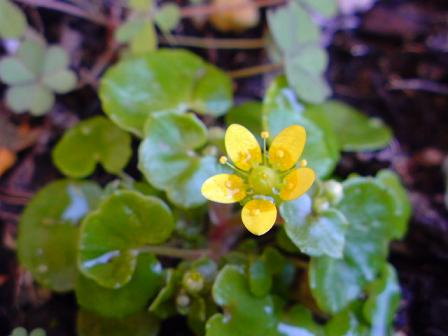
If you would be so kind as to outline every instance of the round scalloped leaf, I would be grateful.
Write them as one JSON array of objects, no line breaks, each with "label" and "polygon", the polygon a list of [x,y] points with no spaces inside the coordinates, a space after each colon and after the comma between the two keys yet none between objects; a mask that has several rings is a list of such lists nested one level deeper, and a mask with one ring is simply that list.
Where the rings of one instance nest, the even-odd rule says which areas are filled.
[{"label": "round scalloped leaf", "polygon": [[408,226],[408,222],[410,218],[412,210],[410,201],[405,189],[401,183],[398,175],[392,171],[388,170],[382,170],[376,175],[376,180],[383,185],[392,196],[395,204],[395,213],[396,219],[392,228],[393,229],[392,238],[399,239],[403,238],[407,231]]},{"label": "round scalloped leaf", "polygon": [[389,191],[374,179],[370,178],[355,177],[344,182],[344,197],[338,205],[338,209],[343,213],[349,222],[349,226],[346,236],[346,240],[345,257],[349,260],[359,269],[367,281],[372,281],[383,264],[387,254],[387,248],[389,241],[394,235],[396,231],[395,226],[396,222],[395,211],[395,203]]},{"label": "round scalloped leaf", "polygon": [[300,336],[323,335],[323,331],[321,326],[314,321],[312,314],[308,309],[300,305],[296,305],[284,313],[278,325],[279,336]]},{"label": "round scalloped leaf", "polygon": [[372,335],[386,335],[390,333],[392,327],[392,323],[400,302],[400,287],[398,283],[396,272],[392,265],[386,263],[383,267],[379,278],[369,285],[368,292],[368,298],[365,303],[363,309],[364,318],[372,325]]},{"label": "round scalloped leaf", "polygon": [[330,101],[315,107],[315,113],[324,114],[332,125],[338,138],[343,150],[348,151],[352,151],[373,150],[380,149],[388,145],[392,139],[392,133],[389,127],[383,123],[379,118],[370,118],[358,110],[350,106],[340,102],[334,101]]},{"label": "round scalloped leaf", "polygon": [[200,157],[194,152],[207,142],[207,132],[205,126],[192,114],[181,115],[173,114],[166,114],[149,118],[146,129],[147,135],[140,145],[139,152],[139,168],[149,182],[157,188],[166,191],[169,199],[179,207],[188,208],[199,206],[206,202],[200,191],[203,182],[209,177],[219,172],[215,157]]},{"label": "round scalloped leaf", "polygon": [[35,74],[27,68],[25,64],[18,58],[14,57],[5,57],[0,60],[0,80],[4,82],[4,83],[8,85],[12,85],[23,84],[33,80],[36,78]]},{"label": "round scalloped leaf", "polygon": [[239,124],[245,127],[251,131],[260,141],[261,139],[260,134],[263,130],[262,119],[262,103],[255,101],[249,101],[233,107],[227,112],[225,119],[227,126],[229,126],[232,124]]},{"label": "round scalloped leaf", "polygon": [[337,313],[349,305],[353,301],[359,297],[362,292],[362,276],[357,268],[353,266],[344,259],[336,259],[328,257],[320,257],[316,258],[311,258],[308,275],[310,288],[313,296],[321,309],[329,313]]},{"label": "round scalloped leaf", "polygon": [[[325,335],[355,336],[360,336],[369,335],[369,328],[362,319],[361,316],[359,304],[356,302],[332,317],[325,326]],[[373,335],[378,335],[376,334],[370,334]]]},{"label": "round scalloped leaf", "polygon": [[154,317],[146,312],[142,312],[123,318],[106,318],[89,312],[84,310],[79,310],[77,318],[77,336],[121,336],[125,335],[134,336],[157,336],[159,329],[159,321]]},{"label": "round scalloped leaf", "polygon": [[6,103],[12,110],[18,113],[22,113],[28,111],[33,115],[40,116],[48,112],[52,108],[55,99],[53,93],[47,88],[38,84],[28,84],[30,85],[18,86],[14,86],[9,88],[6,93]]},{"label": "round scalloped leaf", "polygon": [[94,172],[96,164],[100,163],[107,172],[116,174],[121,172],[127,164],[132,154],[131,143],[131,138],[129,134],[119,128],[109,120],[101,116],[97,116],[80,122],[73,128],[69,129],[55,147],[52,154],[53,160],[59,170],[68,176],[79,178],[86,177]]},{"label": "round scalloped leaf", "polygon": [[172,3],[167,3],[169,4],[164,4],[159,7],[156,13],[155,17],[155,21],[158,27],[164,32],[168,32],[168,33],[172,30],[176,28],[180,21],[181,17],[181,13],[179,8],[176,4]]},{"label": "round scalloped leaf", "polygon": [[30,38],[23,41],[19,48],[16,56],[29,70],[37,76],[41,75],[42,68],[45,61],[46,54],[45,43],[43,40]]},{"label": "round scalloped leaf", "polygon": [[137,249],[147,244],[161,244],[169,238],[174,228],[174,221],[171,211],[165,203],[156,197],[146,196],[134,191],[117,190],[102,203],[97,211],[89,214],[84,220],[81,227],[79,253],[79,268],[85,276],[96,281],[100,285],[110,288],[120,288],[127,284],[131,279],[135,271],[138,253]]},{"label": "round scalloped leaf", "polygon": [[110,118],[121,127],[142,136],[144,124],[150,115],[168,112],[184,112],[197,106],[201,108],[200,112],[215,115],[223,115],[232,102],[225,103],[226,98],[231,97],[231,89],[227,76],[219,70],[208,64],[191,52],[184,50],[159,50],[144,56],[122,61],[110,68],[101,80],[100,93],[103,108]]},{"label": "round scalloped leaf", "polygon": [[255,296],[260,297],[266,296],[270,291],[272,284],[272,276],[269,270],[267,264],[263,260],[259,258],[250,262],[248,272],[248,276],[249,286],[251,291]]},{"label": "round scalloped leaf", "polygon": [[45,58],[42,69],[42,74],[44,75],[53,73],[67,68],[69,64],[69,56],[65,49],[59,46],[51,46],[46,49]]},{"label": "round scalloped leaf", "polygon": [[342,258],[345,242],[345,233],[348,223],[343,214],[334,209],[329,209],[319,214],[311,214],[311,200],[307,194],[293,201],[283,203],[280,208],[280,212],[285,222],[285,229],[288,236],[291,240],[302,252],[312,256],[322,256],[326,255],[335,258]]},{"label": "round scalloped leaf", "polygon": [[156,258],[151,254],[144,253],[139,255],[135,270],[130,281],[125,285],[118,289],[114,289],[103,287],[79,273],[76,284],[76,296],[79,305],[85,309],[106,317],[124,317],[138,312],[145,308],[149,300],[154,297],[161,288],[163,283],[163,271],[161,265]]},{"label": "round scalloped leaf", "polygon": [[329,175],[333,170],[339,159],[339,153],[335,148],[337,141],[334,137],[333,132],[326,132],[324,128],[319,127],[315,122],[307,118],[303,114],[304,108],[296,99],[292,90],[288,88],[285,77],[281,76],[276,79],[271,85],[268,90],[263,105],[263,122],[264,128],[270,132],[272,138],[285,128],[294,124],[298,124],[304,126],[307,132],[307,140],[302,158],[307,160],[310,167],[314,169],[319,177],[324,177]]},{"label": "round scalloped leaf", "polygon": [[59,180],[48,185],[38,192],[27,206],[20,220],[18,231],[18,256],[21,264],[30,270],[35,280],[44,286],[56,291],[65,291],[70,290],[74,287],[77,270],[77,264],[76,260],[79,228],[78,223],[87,213],[96,207],[101,195],[101,188],[93,182],[76,182],[68,180]]},{"label": "round scalloped leaf", "polygon": [[27,26],[26,18],[18,6],[11,1],[7,0],[0,0],[0,37],[7,39],[15,38],[19,38],[25,33]]},{"label": "round scalloped leaf", "polygon": [[208,321],[206,327],[206,336],[213,336],[252,335],[276,335],[277,317],[274,308],[273,300],[271,296],[257,297],[251,293],[248,282],[242,269],[236,266],[228,265],[221,270],[216,279],[212,290],[214,301],[225,309],[227,315],[219,314],[213,315]]},{"label": "round scalloped leaf", "polygon": [[337,14],[338,8],[338,2],[335,0],[295,0],[300,4],[298,5],[302,4],[311,9],[317,12],[321,15],[325,17],[331,17]]}]

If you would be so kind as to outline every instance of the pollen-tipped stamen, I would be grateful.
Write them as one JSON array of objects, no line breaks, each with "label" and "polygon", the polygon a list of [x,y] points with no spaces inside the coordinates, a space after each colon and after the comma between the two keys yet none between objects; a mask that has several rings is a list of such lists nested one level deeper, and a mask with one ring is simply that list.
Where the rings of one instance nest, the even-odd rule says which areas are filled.
[{"label": "pollen-tipped stamen", "polygon": [[236,172],[237,172],[245,176],[249,175],[244,171],[235,166],[229,162],[227,157],[225,156],[221,156],[219,159],[219,163],[227,166]]}]

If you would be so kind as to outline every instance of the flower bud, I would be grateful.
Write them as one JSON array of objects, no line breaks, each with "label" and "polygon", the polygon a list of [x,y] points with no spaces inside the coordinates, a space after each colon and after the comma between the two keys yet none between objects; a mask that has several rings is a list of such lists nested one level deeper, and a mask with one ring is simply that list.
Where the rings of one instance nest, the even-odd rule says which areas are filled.
[{"label": "flower bud", "polygon": [[338,204],[342,199],[344,195],[343,188],[342,184],[334,180],[329,180],[331,181],[326,181],[324,184],[324,189],[325,195],[330,203],[334,205]]},{"label": "flower bud", "polygon": [[326,198],[322,197],[316,197],[313,201],[313,208],[314,212],[319,214],[320,213],[329,209],[330,208],[330,204],[328,200]]},{"label": "flower bud", "polygon": [[186,293],[182,292],[181,292],[177,295],[176,300],[176,305],[177,305],[179,309],[183,309],[187,308],[190,304],[191,302],[190,298]]},{"label": "flower bud", "polygon": [[182,280],[182,284],[185,290],[189,293],[193,295],[199,293],[204,287],[204,279],[201,273],[197,271],[191,270],[185,273]]}]

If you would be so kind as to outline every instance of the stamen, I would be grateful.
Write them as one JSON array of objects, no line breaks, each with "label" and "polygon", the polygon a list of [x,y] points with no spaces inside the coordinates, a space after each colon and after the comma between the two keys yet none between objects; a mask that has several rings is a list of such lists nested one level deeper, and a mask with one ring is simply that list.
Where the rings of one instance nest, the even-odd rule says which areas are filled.
[{"label": "stamen", "polygon": [[245,176],[247,176],[247,172],[244,171],[238,168],[229,162],[228,163],[228,158],[225,156],[221,156],[219,159],[220,164],[228,166],[228,167],[237,172]]},{"label": "stamen", "polygon": [[261,132],[261,136],[264,140],[265,139],[269,138],[270,134],[268,133],[270,132],[264,131]]},{"label": "stamen", "polygon": [[225,164],[228,162],[228,158],[226,156],[222,156],[219,158],[219,162],[224,165]]},{"label": "stamen", "polygon": [[302,168],[306,167],[308,163],[307,160],[303,159],[305,160],[301,160],[300,165],[301,169]]}]

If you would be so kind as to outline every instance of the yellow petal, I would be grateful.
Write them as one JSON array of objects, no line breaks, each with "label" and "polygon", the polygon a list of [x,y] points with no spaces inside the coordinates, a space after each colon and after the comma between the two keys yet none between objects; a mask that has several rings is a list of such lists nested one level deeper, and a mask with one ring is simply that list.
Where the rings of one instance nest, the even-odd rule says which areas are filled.
[{"label": "yellow petal", "polygon": [[314,171],[310,168],[299,168],[294,170],[285,177],[283,181],[283,185],[280,191],[280,197],[282,200],[289,201],[297,198],[304,194],[312,185],[316,177]]},{"label": "yellow petal", "polygon": [[244,206],[241,214],[243,223],[248,230],[255,235],[262,235],[269,231],[275,223],[277,215],[277,211],[276,207],[272,202],[265,200],[251,200]]},{"label": "yellow petal", "polygon": [[304,127],[297,125],[292,125],[282,130],[273,140],[269,149],[269,163],[275,168],[282,171],[286,171],[294,166],[300,157],[303,151],[306,140],[306,132]]},{"label": "yellow petal", "polygon": [[209,178],[204,182],[202,186],[201,191],[204,197],[212,201],[220,203],[228,204],[240,201],[246,197],[246,188],[243,179],[236,175],[232,174],[219,174]]},{"label": "yellow petal", "polygon": [[249,170],[253,167],[261,162],[262,157],[260,147],[254,135],[244,127],[238,124],[231,124],[227,130],[225,136],[225,144],[226,150],[230,158],[237,167],[245,171]]}]

